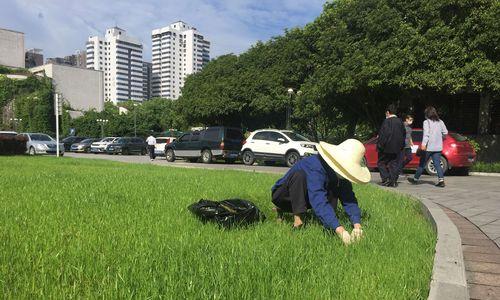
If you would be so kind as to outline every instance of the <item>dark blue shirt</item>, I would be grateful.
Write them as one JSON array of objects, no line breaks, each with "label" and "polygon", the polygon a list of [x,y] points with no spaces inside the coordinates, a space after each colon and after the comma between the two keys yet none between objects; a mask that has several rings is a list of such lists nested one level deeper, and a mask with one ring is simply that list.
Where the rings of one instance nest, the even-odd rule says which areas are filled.
[{"label": "dark blue shirt", "polygon": [[338,197],[342,203],[345,211],[353,224],[360,223],[361,215],[357,200],[353,191],[351,182],[338,176],[319,155],[313,155],[297,162],[282,178],[278,180],[272,188],[273,191],[285,182],[289,175],[297,171],[303,171],[306,175],[308,198],[311,206],[315,214],[320,220],[326,228],[336,229],[340,225],[336,215],[334,209],[328,200],[328,195]]}]

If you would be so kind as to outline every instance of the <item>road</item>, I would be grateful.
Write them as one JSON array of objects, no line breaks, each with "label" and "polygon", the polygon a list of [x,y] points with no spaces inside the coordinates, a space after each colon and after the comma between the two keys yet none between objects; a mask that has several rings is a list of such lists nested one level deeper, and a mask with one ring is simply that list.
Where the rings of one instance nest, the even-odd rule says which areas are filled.
[{"label": "road", "polygon": [[[497,245],[500,245],[500,177],[474,176],[446,176],[446,188],[437,188],[433,186],[436,179],[432,177],[424,175],[419,185],[412,185],[407,182],[404,177],[401,177],[399,186],[397,190],[417,197],[422,196],[454,211],[466,218],[480,228],[491,240],[495,241]],[[162,157],[150,162],[148,156],[125,156],[117,155],[64,153],[67,157],[102,159],[124,162],[150,164],[162,166],[197,168],[204,168],[222,170],[239,170],[253,172],[284,174],[288,169],[287,167],[277,166],[248,166],[240,164],[233,164],[217,163],[211,164],[195,163],[191,163],[180,160],[170,163]],[[376,184],[380,181],[378,173],[372,173],[372,182]]]}]

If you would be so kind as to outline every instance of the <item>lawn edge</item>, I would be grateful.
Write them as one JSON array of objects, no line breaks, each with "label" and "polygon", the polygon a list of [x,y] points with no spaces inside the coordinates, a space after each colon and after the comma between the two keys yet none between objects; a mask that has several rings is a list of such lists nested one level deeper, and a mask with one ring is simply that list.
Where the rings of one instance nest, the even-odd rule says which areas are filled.
[{"label": "lawn edge", "polygon": [[437,237],[432,274],[428,299],[431,300],[440,300],[469,299],[468,285],[466,279],[465,264],[463,256],[462,243],[458,229],[455,225],[442,209],[431,200],[421,196],[417,197],[400,191],[395,191],[380,187],[376,183],[371,186],[375,186],[386,191],[401,194],[411,198],[419,202],[423,214],[428,220],[437,233]]},{"label": "lawn edge", "polygon": [[474,176],[483,176],[496,177],[500,177],[500,173],[492,172],[470,172],[469,175]]}]

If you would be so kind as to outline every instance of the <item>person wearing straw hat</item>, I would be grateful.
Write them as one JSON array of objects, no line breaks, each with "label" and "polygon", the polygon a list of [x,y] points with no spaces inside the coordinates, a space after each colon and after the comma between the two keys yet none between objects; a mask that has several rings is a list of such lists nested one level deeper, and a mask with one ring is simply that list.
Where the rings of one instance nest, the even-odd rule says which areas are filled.
[{"label": "person wearing straw hat", "polygon": [[[334,230],[346,245],[360,238],[363,233],[361,226],[361,213],[351,183],[364,184],[370,181],[371,175],[363,161],[366,147],[359,141],[354,139],[349,139],[338,145],[334,145],[324,142],[320,142],[318,148],[319,154],[307,157],[297,162],[282,178],[278,180],[272,188],[272,200],[280,217],[283,212],[291,212],[294,216],[293,228],[298,229],[304,226],[303,215],[310,207],[326,228]],[[340,224],[334,210],[337,205],[337,198],[340,200],[354,228],[351,234]]]}]

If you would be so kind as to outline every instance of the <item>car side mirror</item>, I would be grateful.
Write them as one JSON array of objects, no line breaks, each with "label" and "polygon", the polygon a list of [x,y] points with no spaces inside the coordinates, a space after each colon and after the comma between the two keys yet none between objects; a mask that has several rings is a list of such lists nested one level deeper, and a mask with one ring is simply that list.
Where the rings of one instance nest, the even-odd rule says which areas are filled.
[{"label": "car side mirror", "polygon": [[278,138],[277,141],[281,143],[286,143],[287,141],[283,138]]}]

